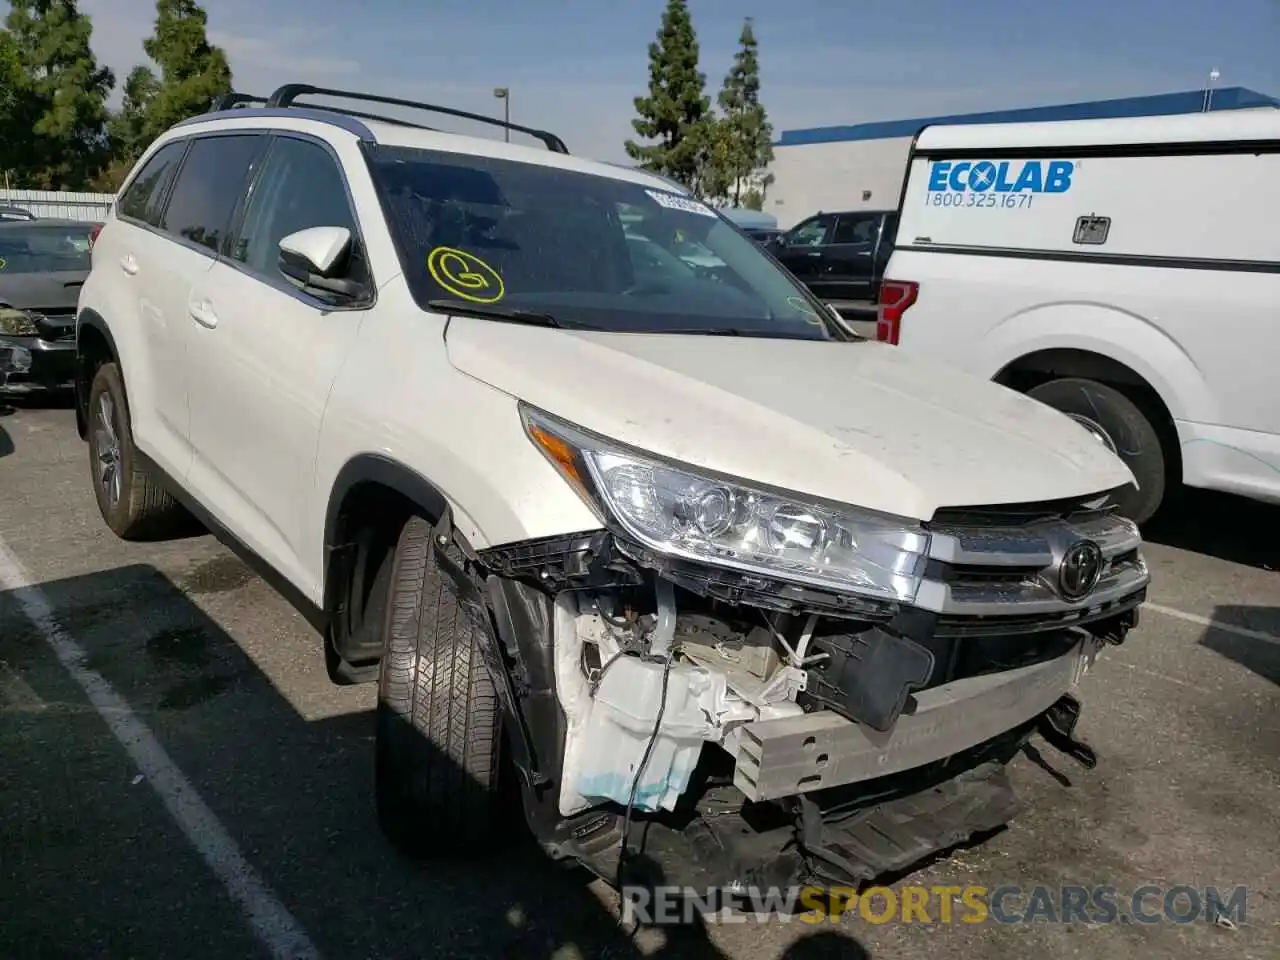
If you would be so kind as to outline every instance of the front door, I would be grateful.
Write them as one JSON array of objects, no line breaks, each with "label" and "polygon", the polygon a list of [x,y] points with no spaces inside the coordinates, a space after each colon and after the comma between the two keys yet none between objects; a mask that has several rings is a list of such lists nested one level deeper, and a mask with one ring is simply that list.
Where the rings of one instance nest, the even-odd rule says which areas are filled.
[{"label": "front door", "polygon": [[359,231],[340,166],[327,147],[309,139],[283,134],[276,136],[243,205],[242,225],[228,241],[218,264],[192,291],[192,312],[197,318],[192,352],[201,359],[191,370],[191,427],[194,455],[189,482],[218,518],[242,534],[248,545],[298,586],[318,590],[300,556],[305,509],[311,500],[320,427],[332,383],[351,352],[361,326],[362,308],[341,307],[303,292],[278,269],[280,239],[308,227],[335,226],[350,229],[354,245],[348,277],[368,276]]},{"label": "front door", "polygon": [[774,252],[775,256],[794,276],[808,287],[818,297],[825,299],[827,295],[825,268],[825,257],[837,219],[835,214],[818,214],[803,221],[781,237]]}]

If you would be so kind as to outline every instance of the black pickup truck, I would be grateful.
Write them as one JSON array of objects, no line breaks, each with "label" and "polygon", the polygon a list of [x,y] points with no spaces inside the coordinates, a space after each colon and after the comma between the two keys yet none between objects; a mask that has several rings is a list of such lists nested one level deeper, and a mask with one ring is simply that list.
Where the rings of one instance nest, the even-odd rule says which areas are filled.
[{"label": "black pickup truck", "polygon": [[842,314],[854,320],[873,319],[881,279],[895,240],[898,218],[897,210],[859,210],[843,212],[821,212],[806,219],[766,244],[769,251],[819,298],[833,305]]}]

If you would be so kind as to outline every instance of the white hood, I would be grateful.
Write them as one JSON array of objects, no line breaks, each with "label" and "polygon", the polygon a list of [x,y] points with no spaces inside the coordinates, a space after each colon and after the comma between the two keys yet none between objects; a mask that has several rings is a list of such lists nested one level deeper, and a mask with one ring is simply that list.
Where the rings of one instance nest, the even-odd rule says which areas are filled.
[{"label": "white hood", "polygon": [[455,368],[547,412],[599,434],[684,463],[771,486],[902,516],[928,520],[939,507],[1041,501],[1096,493],[1135,481],[1127,466],[1067,416],[1005,388],[875,342],[842,343],[733,337],[578,332],[459,317],[451,320],[446,337],[448,355]]}]

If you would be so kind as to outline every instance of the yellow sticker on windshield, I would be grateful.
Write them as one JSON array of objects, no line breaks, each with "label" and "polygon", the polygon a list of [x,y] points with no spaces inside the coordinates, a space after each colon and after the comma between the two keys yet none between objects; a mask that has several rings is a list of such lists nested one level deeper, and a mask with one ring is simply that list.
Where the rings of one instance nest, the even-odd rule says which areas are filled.
[{"label": "yellow sticker on windshield", "polygon": [[0,271],[4,270],[7,265],[7,261],[2,257],[0,257]]},{"label": "yellow sticker on windshield", "polygon": [[505,294],[505,287],[501,277],[493,267],[475,255],[455,248],[441,246],[433,249],[427,259],[427,268],[432,277],[441,288],[460,299],[478,303],[494,303],[502,299]]}]

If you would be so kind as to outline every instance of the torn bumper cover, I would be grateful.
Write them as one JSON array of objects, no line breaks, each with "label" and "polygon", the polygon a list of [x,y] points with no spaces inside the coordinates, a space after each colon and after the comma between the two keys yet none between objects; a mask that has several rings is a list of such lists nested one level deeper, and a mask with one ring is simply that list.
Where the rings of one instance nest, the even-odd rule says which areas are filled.
[{"label": "torn bumper cover", "polygon": [[[1135,625],[1149,579],[1136,527],[1089,503],[982,508],[935,519],[917,601],[908,605],[660,554],[611,529],[481,551],[487,574],[520,602],[538,617],[497,618],[521,693],[518,710],[531,719],[538,704],[554,705],[558,723],[528,732],[542,782],[546,848],[610,876],[619,846],[633,833],[632,813],[644,815],[643,844],[668,878],[709,872],[727,885],[821,874],[849,881],[875,876],[1007,822],[1017,802],[1002,768],[1035,733],[1088,767],[1097,759],[1072,733],[1080,704],[1070,695],[1105,644],[1118,644]],[[1091,593],[1065,598],[1058,581],[1063,555],[1084,542],[1096,559]]]}]

